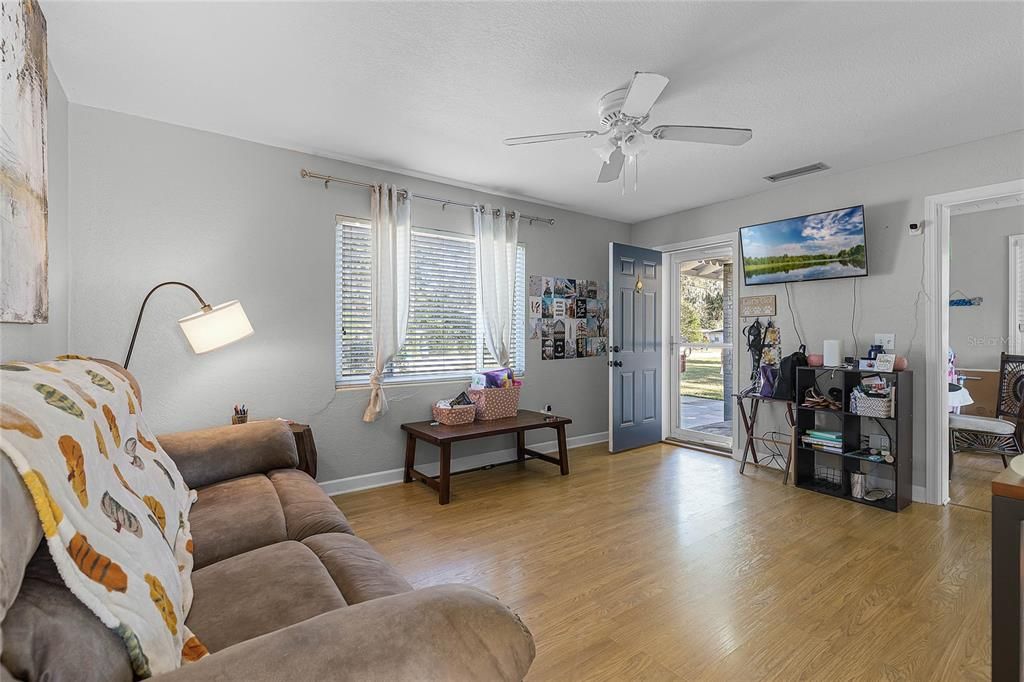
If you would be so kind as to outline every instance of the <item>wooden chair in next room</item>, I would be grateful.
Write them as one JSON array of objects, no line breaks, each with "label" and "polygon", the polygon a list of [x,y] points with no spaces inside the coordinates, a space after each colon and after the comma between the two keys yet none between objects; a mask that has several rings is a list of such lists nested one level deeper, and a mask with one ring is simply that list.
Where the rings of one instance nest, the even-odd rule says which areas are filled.
[{"label": "wooden chair in next room", "polygon": [[1011,355],[1001,353],[1000,374],[995,418],[973,415],[949,414],[949,469],[952,474],[955,453],[964,450],[995,453],[1001,456],[1004,467],[1008,466],[1007,456],[1014,456],[1024,452],[1024,355]]}]

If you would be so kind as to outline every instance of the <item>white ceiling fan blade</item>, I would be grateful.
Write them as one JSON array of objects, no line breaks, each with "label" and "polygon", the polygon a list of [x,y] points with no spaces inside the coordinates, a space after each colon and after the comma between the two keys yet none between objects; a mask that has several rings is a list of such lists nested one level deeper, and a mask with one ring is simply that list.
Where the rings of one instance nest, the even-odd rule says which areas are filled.
[{"label": "white ceiling fan blade", "polygon": [[599,131],[588,130],[584,130],[529,136],[507,138],[503,141],[505,145],[511,146],[581,138],[585,139],[599,135]]},{"label": "white ceiling fan blade", "polygon": [[629,86],[620,111],[624,115],[636,118],[641,118],[647,115],[669,82],[667,77],[655,73],[643,72],[636,72]]},{"label": "white ceiling fan blade", "polygon": [[743,128],[710,127],[702,126],[685,126],[667,125],[654,128],[651,132],[655,139],[664,140],[716,144],[739,146],[749,141],[752,137],[752,130]]},{"label": "white ceiling fan blade", "polygon": [[604,163],[597,180],[598,183],[606,183],[611,182],[619,178],[625,161],[625,157],[621,149],[617,148],[612,153],[608,162]]}]

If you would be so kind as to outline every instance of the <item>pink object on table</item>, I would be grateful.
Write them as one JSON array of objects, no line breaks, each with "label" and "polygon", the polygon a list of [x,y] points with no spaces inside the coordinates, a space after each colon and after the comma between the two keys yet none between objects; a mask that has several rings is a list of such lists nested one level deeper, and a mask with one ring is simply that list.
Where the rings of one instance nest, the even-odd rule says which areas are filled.
[{"label": "pink object on table", "polygon": [[822,367],[824,364],[824,356],[821,354],[807,354],[808,365],[811,367]]},{"label": "pink object on table", "polygon": [[481,389],[471,388],[468,392],[470,398],[476,406],[476,420],[491,420],[517,416],[521,389],[521,385],[514,385],[507,388],[491,388]]}]

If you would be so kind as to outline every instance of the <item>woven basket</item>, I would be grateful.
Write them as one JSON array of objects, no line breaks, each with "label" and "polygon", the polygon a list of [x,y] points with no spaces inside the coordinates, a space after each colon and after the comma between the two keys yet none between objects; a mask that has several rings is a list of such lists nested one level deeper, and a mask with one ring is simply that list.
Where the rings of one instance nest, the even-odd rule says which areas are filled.
[{"label": "woven basket", "polygon": [[449,408],[445,408],[435,405],[431,407],[434,420],[442,424],[452,426],[472,423],[475,419],[476,415],[476,409],[475,405],[467,405],[453,406]]},{"label": "woven basket", "polygon": [[857,399],[857,401],[855,413],[861,416],[884,418],[888,418],[892,416],[892,403],[891,398],[881,398],[862,396]]},{"label": "woven basket", "polygon": [[492,420],[513,417],[517,416],[519,404],[521,385],[503,388],[468,389],[469,396],[475,405],[477,420]]}]

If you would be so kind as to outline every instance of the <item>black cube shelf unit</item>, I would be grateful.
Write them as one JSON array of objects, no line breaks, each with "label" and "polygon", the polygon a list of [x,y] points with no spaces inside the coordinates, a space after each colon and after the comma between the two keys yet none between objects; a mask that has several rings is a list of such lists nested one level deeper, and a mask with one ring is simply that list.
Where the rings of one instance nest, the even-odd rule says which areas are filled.
[{"label": "black cube shelf unit", "polygon": [[[900,511],[911,503],[912,493],[913,409],[913,376],[911,371],[889,372],[823,367],[800,367],[797,372],[796,473],[796,483],[798,487],[894,512]],[[873,462],[853,453],[861,449],[862,428],[865,422],[876,419],[850,412],[850,393],[859,384],[862,376],[870,374],[883,376],[896,388],[894,417],[878,418],[890,437],[890,450],[895,458],[893,463]],[[850,476],[851,472],[862,472],[876,479],[883,479],[894,494],[876,502],[852,497]],[[833,454],[803,446],[801,436],[811,429],[842,431],[843,454]],[[842,410],[801,406],[808,388],[817,387],[824,393],[834,386],[842,388]],[[838,479],[829,483],[816,474],[816,465],[840,473]]]}]

